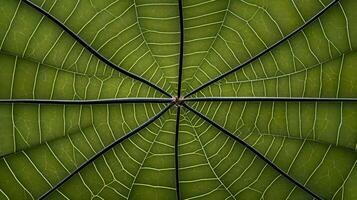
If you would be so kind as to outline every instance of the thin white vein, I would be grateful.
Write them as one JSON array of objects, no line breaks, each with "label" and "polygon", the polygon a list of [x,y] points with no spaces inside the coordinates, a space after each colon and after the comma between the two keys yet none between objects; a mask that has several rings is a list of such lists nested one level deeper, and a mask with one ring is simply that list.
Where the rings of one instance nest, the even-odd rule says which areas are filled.
[{"label": "thin white vein", "polygon": [[[226,186],[221,179],[217,174],[214,168],[211,164],[208,158],[207,154],[205,150],[205,146],[209,144],[209,142],[203,145],[201,140],[200,137],[201,135],[205,134],[205,132],[198,134],[195,128],[191,129],[193,130],[197,139],[197,140],[199,143],[203,152],[203,154],[206,160],[208,165],[215,177],[215,179],[219,181],[219,182],[225,189],[233,199],[236,199],[229,189],[230,188]],[[190,121],[188,120],[190,123],[192,125]],[[208,131],[208,130],[209,129],[205,130]],[[212,140],[214,140],[213,137]]]}]

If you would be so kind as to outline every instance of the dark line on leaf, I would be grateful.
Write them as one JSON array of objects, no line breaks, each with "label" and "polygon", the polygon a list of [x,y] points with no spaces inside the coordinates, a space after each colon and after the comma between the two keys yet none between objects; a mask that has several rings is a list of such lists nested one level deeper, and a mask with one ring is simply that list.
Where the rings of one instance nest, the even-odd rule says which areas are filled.
[{"label": "dark line on leaf", "polygon": [[184,42],[184,33],[183,10],[182,0],[178,0],[179,7],[180,31],[180,47],[179,62],[179,66],[178,83],[178,93],[177,97],[180,97],[181,95],[182,76],[183,66],[183,60]]},{"label": "dark line on leaf", "polygon": [[64,24],[58,20],[53,16],[49,13],[40,7],[28,0],[21,0],[31,7],[35,9],[42,14],[48,18],[53,22],[59,26],[67,33],[85,48],[94,55],[106,64],[110,66],[112,68],[136,80],[146,84],[159,91],[167,96],[171,97],[171,95],[167,92],[158,86],[150,82],[131,72],[127,71],[124,69],[118,66],[111,61],[109,60],[92,47],[79,36],[71,30]]},{"label": "dark line on leaf", "polygon": [[100,151],[98,152],[89,159],[82,164],[58,183],[45,193],[39,197],[40,200],[44,199],[57,189],[72,177],[77,174],[77,173],[88,165],[95,161],[95,160],[114,147],[130,137],[137,133],[145,128],[161,116],[169,109],[173,106],[172,102],[171,104],[162,110],[154,116],[144,123],[127,134],[113,142]]},{"label": "dark line on leaf", "polygon": [[224,102],[231,101],[235,102],[254,101],[273,101],[294,102],[307,102],[311,101],[324,102],[357,102],[357,98],[328,98],[308,97],[200,97],[196,98],[188,98],[183,100],[185,101],[200,102],[204,101],[217,102]]},{"label": "dark line on leaf", "polygon": [[[184,32],[183,11],[183,7],[182,0],[178,0],[179,15],[180,27],[180,46],[179,63],[178,80],[177,97],[175,100],[176,105],[179,98],[180,100],[181,98],[182,78],[183,68],[183,61],[184,41]],[[180,119],[180,113],[181,107],[179,106],[181,105],[177,106],[176,120],[175,141],[175,170],[176,196],[177,200],[181,200],[180,193],[179,172],[179,163],[178,150]]]},{"label": "dark line on leaf", "polygon": [[80,105],[85,104],[110,104],[131,103],[169,103],[173,101],[172,98],[115,98],[111,99],[107,99],[89,100],[61,100],[41,99],[0,99],[0,104],[7,103],[14,103],[33,104],[77,104],[75,105],[80,104]]},{"label": "dark line on leaf", "polygon": [[237,141],[241,144],[243,145],[268,164],[269,165],[290,181],[306,192],[308,193],[315,198],[319,200],[323,199],[309,189],[297,181],[292,177],[281,169],[276,165],[257,150],[252,146],[241,139],[235,135],[231,133],[223,127],[218,124],[207,117],[198,111],[185,104],[183,104],[183,106],[200,117],[213,126],[230,137]]},{"label": "dark line on leaf", "polygon": [[248,65],[262,56],[274,48],[278,46],[284,42],[289,39],[304,28],[310,24],[323,14],[326,11],[336,3],[340,0],[335,0],[321,10],[304,24],[275,43],[271,46],[243,63],[229,71],[226,72],[220,75],[213,79],[198,87],[183,97],[187,97],[192,95],[196,93],[206,87],[235,72],[247,65]]},{"label": "dark line on leaf", "polygon": [[180,200],[180,193],[179,176],[179,168],[178,147],[179,134],[180,118],[180,111],[181,107],[179,105],[177,108],[176,119],[176,123],[175,140],[175,166],[176,184],[176,188],[177,200]]}]

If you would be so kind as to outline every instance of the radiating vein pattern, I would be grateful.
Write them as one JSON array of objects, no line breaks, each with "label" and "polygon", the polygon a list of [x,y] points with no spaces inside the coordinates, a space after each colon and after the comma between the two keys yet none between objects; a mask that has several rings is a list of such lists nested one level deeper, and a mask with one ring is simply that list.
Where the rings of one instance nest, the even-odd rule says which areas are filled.
[{"label": "radiating vein pattern", "polygon": [[109,77],[88,74],[59,68],[55,66],[46,65],[16,56],[9,55],[0,53],[0,61],[1,67],[0,82],[1,86],[0,97],[2,99],[65,99],[69,100],[114,98],[125,97],[140,97],[155,96],[159,97],[163,95],[146,85],[125,76],[117,74],[119,76],[107,76]]},{"label": "radiating vein pattern", "polygon": [[[91,47],[95,49],[108,60],[123,69],[141,76],[145,79],[158,85],[167,90],[169,86],[167,82],[159,69],[154,66],[154,59],[148,53],[148,49],[140,48],[144,42],[137,23],[128,19],[137,19],[133,5],[123,5],[119,4],[115,5],[107,5],[108,12],[99,12],[87,1],[70,1],[67,3],[63,4],[71,13],[60,12],[66,15],[63,24],[76,34],[83,38]],[[32,8],[20,2],[16,3],[14,0],[13,5],[9,4],[10,9],[15,9],[13,16],[9,17],[4,23],[4,31],[1,45],[0,47],[2,51],[9,52],[23,56],[37,59],[42,62],[44,62],[49,59],[48,63],[59,64],[61,68],[65,66],[85,72],[113,74],[115,70],[107,66],[92,54],[83,46],[77,41],[72,38],[65,32],[44,16],[38,13]],[[55,16],[52,12],[59,11],[57,2],[44,2],[40,4],[45,7],[49,7],[47,12],[55,17],[60,18],[61,16]],[[109,37],[94,35],[91,36],[80,34],[83,30],[86,33],[113,33]],[[95,27],[87,26],[93,20],[98,20],[102,20],[107,23]],[[16,35],[19,29],[26,30],[20,40]],[[122,14],[114,17],[109,8]],[[72,28],[69,22],[75,22],[76,28]],[[42,54],[38,53],[37,48],[44,50]],[[106,40],[102,40],[96,43],[96,37]],[[24,22],[24,18],[32,20]],[[121,27],[118,36],[118,27]],[[22,41],[30,41],[23,44]],[[30,17],[35,14],[37,17]],[[48,32],[49,28],[53,32]],[[33,40],[33,45],[29,42]],[[41,40],[42,38],[46,38],[46,40]],[[13,45],[17,43],[21,43],[18,45]],[[112,43],[116,44],[115,48]]]},{"label": "radiating vein pattern", "polygon": [[[72,134],[79,135],[85,138],[88,134],[92,136],[92,140],[97,140],[98,144],[106,144],[116,138],[119,133],[123,134],[134,128],[158,111],[165,104],[133,104],[91,105],[45,105],[41,104],[37,105],[21,104],[0,104],[1,117],[1,122],[0,127],[2,131],[1,138],[3,142],[0,148],[0,156],[2,156],[39,145],[52,140],[68,136]],[[137,112],[141,113],[139,116]]]},{"label": "radiating vein pattern", "polygon": [[[166,114],[143,130],[131,137],[108,152],[74,177],[65,185],[52,194],[51,198],[59,198],[63,195],[71,199],[100,197],[106,199],[112,198],[119,199],[143,199],[148,195],[152,196],[159,195],[166,198],[174,198],[175,194],[173,158],[173,147],[174,137],[173,130],[175,122],[172,114]],[[73,187],[80,187],[83,193],[73,193]],[[96,176],[102,182],[93,182],[93,176]]]},{"label": "radiating vein pattern", "polygon": [[[291,38],[258,59],[220,81],[215,83],[199,92],[198,97],[203,95],[228,96],[223,91],[234,91],[236,96],[311,96],[334,97],[351,97],[356,95],[356,87],[352,83],[356,79],[349,74],[353,73],[353,64],[355,60],[355,54],[354,50],[357,43],[351,38],[357,27],[355,24],[350,23],[354,18],[353,10],[357,5],[355,1],[344,0],[339,2],[329,9],[320,17],[311,24],[296,34]],[[239,46],[230,48],[249,52],[249,48],[240,48]],[[259,40],[250,39],[246,41],[247,43],[252,41],[259,42]],[[306,21],[305,17],[301,14],[301,20]],[[239,31],[235,34],[243,34],[245,31]],[[205,75],[206,79],[215,77]],[[336,27],[345,27],[337,30]],[[259,45],[254,43],[253,48]]]},{"label": "radiating vein pattern", "polygon": [[[182,139],[180,145],[181,166],[180,170],[182,189],[183,194],[191,195],[193,196],[185,196],[185,199],[243,199],[247,198],[256,199],[270,199],[274,198],[279,199],[285,199],[294,188],[294,185],[275,171],[255,155],[243,146],[236,142],[205,122],[197,116],[190,113],[186,115],[186,121],[182,123]],[[277,157],[279,146],[274,146],[270,145],[265,148],[263,154]],[[292,198],[311,199],[309,195],[296,188]],[[261,141],[255,140],[253,146]]]},{"label": "radiating vein pattern", "polygon": [[289,200],[312,199],[357,200],[357,67],[357,0],[273,0],[149,0],[0,0],[0,199],[94,199],[211,200]]},{"label": "radiating vein pattern", "polygon": [[[2,182],[0,187],[7,193],[14,193],[10,191],[25,191],[17,193],[16,199],[32,198],[36,198],[40,196],[59,181],[62,177],[87,160],[93,155],[114,141],[137,127],[149,119],[153,114],[154,110],[148,110],[141,115],[135,116],[128,115],[128,113],[135,113],[135,108],[128,105],[124,112],[123,106],[118,105],[110,110],[105,105],[92,109],[96,112],[91,114],[89,109],[86,113],[92,116],[82,117],[90,121],[78,121],[77,124],[69,124],[64,122],[61,125],[59,119],[55,122],[61,126],[65,125],[73,127],[64,127],[61,134],[61,127],[56,127],[52,126],[48,127],[43,126],[39,133],[46,134],[37,136],[40,138],[48,135],[53,137],[54,134],[49,133],[49,130],[60,134],[56,140],[43,141],[34,147],[6,155],[2,156],[1,161],[2,180],[6,180],[13,183],[9,185]],[[14,171],[18,163],[23,166],[28,170],[12,173],[7,173]],[[70,114],[67,119],[71,123],[76,122],[74,113],[72,118]],[[17,143],[22,144],[28,141],[20,141],[24,138],[19,138]],[[36,187],[30,183],[35,180],[38,181]],[[156,112],[162,109],[154,105]],[[78,110],[74,110],[77,115],[82,114]],[[33,127],[35,135],[38,127]],[[20,136],[20,132],[15,132],[16,136]],[[34,140],[35,137],[28,137]],[[33,122],[34,126],[38,124]],[[55,116],[63,116],[59,114]],[[28,134],[32,132],[24,132]],[[71,191],[75,194],[75,190]],[[56,118],[51,119],[56,121]]]},{"label": "radiating vein pattern", "polygon": [[[245,102],[231,103],[227,102],[223,103],[211,103],[204,102],[195,105],[196,109],[202,112],[207,116],[238,137],[242,139],[262,153],[264,154],[265,149],[272,146],[275,148],[281,147],[281,153],[276,157],[266,156],[291,176],[323,198],[330,199],[353,194],[346,194],[340,191],[340,187],[345,186],[345,180],[349,179],[350,173],[356,173],[354,162],[355,163],[357,159],[356,154],[356,146],[357,142],[356,133],[356,128],[353,122],[357,115],[356,103],[325,103],[313,102],[307,103],[297,102],[293,103],[275,102]],[[286,199],[293,198],[289,196],[294,193],[295,187]],[[210,107],[209,112],[206,111],[205,107]],[[333,164],[335,171],[330,171]],[[221,113],[231,113],[226,116]],[[324,185],[321,180],[327,180]],[[350,185],[347,187],[354,187]]]},{"label": "radiating vein pattern", "polygon": [[[94,2],[82,1],[75,2],[71,1],[63,2],[70,13],[64,14],[59,8],[59,4],[55,5],[53,9],[48,11],[52,14],[61,19],[72,29],[76,31],[80,36],[92,45],[113,62],[123,68],[145,77],[149,80],[161,85],[167,84],[167,77],[171,83],[176,74],[175,63],[177,63],[178,45],[177,39],[178,29],[177,23],[178,17],[175,3],[158,1],[147,4],[145,1],[135,0],[125,2],[121,1]],[[165,12],[154,12],[158,9],[167,11]],[[46,3],[42,5],[46,10]],[[163,35],[167,35],[166,39]]]},{"label": "radiating vein pattern", "polygon": [[[321,2],[303,2],[295,3],[295,1],[286,1],[278,2],[273,4],[262,1],[251,3],[244,1],[227,1],[230,5],[227,9],[228,14],[226,16],[222,26],[215,34],[217,39],[212,45],[208,51],[208,57],[205,63],[196,67],[196,72],[193,73],[192,80],[187,87],[194,89],[216,77],[229,71],[243,63],[273,45],[278,41],[282,40],[285,36],[304,26],[305,22],[315,14],[322,10],[326,5]],[[276,61],[275,55],[270,52],[266,54],[271,56],[274,65]],[[299,17],[303,10],[306,20]],[[287,46],[291,47],[290,42]]]}]

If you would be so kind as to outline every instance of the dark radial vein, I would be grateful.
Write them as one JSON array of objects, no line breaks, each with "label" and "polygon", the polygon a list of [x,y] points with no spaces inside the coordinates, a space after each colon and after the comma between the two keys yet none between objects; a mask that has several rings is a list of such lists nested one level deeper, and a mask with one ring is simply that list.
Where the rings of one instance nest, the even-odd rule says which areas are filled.
[{"label": "dark radial vein", "polygon": [[226,72],[207,82],[193,90],[189,93],[184,96],[186,97],[191,96],[204,88],[216,82],[233,73],[248,65],[267,53],[276,47],[283,43],[289,39],[297,33],[313,22],[318,18],[330,8],[340,0],[334,0],[324,8],[311,18],[305,23],[301,26],[296,29],[292,32],[287,35],[280,40],[275,43],[271,46],[243,63],[229,71]]},{"label": "dark radial vein", "polygon": [[176,121],[176,125],[175,142],[175,167],[176,185],[176,189],[177,199],[180,200],[180,193],[179,176],[179,168],[178,153],[179,135],[180,117],[180,112],[181,108],[179,107],[177,107]]},{"label": "dark radial vein", "polygon": [[316,97],[200,97],[196,98],[188,98],[184,100],[186,101],[201,102],[201,101],[220,102],[234,102],[255,101],[281,101],[288,102],[292,101],[293,102],[307,102],[311,101],[326,102],[356,102],[357,98],[326,98],[320,97],[322,98]]},{"label": "dark radial vein", "polygon": [[141,77],[118,66],[111,61],[109,60],[92,47],[79,36],[71,30],[64,24],[58,20],[53,16],[46,11],[29,0],[21,0],[48,18],[53,22],[63,29],[66,32],[79,43],[90,52],[106,64],[116,70],[136,80],[146,84],[159,91],[169,97],[171,97],[171,95],[163,89],[147,80]]},{"label": "dark radial vein", "polygon": [[172,103],[165,108],[157,114],[141,125],[122,137],[113,142],[94,155],[89,159],[83,163],[72,172],[69,174],[63,179],[49,190],[41,196],[39,198],[40,200],[44,199],[50,195],[51,193],[57,189],[72,177],[78,173],[84,168],[88,165],[92,163],[98,158],[110,150],[114,147],[127,139],[145,128],[152,123],[157,119],[160,117],[168,110],[172,107]]},{"label": "dark radial vein", "polygon": [[175,179],[176,187],[176,196],[177,200],[181,200],[180,193],[179,172],[179,162],[178,149],[179,137],[180,117],[180,112],[181,108],[179,104],[180,104],[181,95],[182,84],[183,68],[183,63],[184,43],[184,23],[183,8],[183,4],[182,0],[178,0],[179,17],[180,35],[180,45],[179,60],[178,79],[177,96],[175,99],[177,108],[176,119],[175,141],[175,175],[176,181]]},{"label": "dark radial vein", "polygon": [[0,99],[0,103],[15,103],[34,104],[81,104],[79,105],[86,104],[108,104],[129,103],[168,103],[172,102],[172,98],[115,98],[113,99],[108,99],[88,100],[71,100],[39,99]]},{"label": "dark radial vein", "polygon": [[183,106],[200,117],[213,126],[222,132],[235,140],[247,148],[260,158],[283,176],[303,190],[315,198],[316,199],[321,200],[323,199],[313,192],[308,188],[297,181],[292,177],[276,165],[262,154],[252,146],[246,142],[230,132],[223,127],[218,124],[207,117],[198,111],[185,104],[183,104]]},{"label": "dark radial vein", "polygon": [[179,7],[179,11],[180,27],[180,47],[179,60],[179,64],[178,81],[178,88],[177,93],[178,91],[177,97],[180,98],[181,96],[181,90],[182,78],[183,64],[183,60],[184,42],[184,30],[183,13],[183,9],[182,0],[178,0]]}]

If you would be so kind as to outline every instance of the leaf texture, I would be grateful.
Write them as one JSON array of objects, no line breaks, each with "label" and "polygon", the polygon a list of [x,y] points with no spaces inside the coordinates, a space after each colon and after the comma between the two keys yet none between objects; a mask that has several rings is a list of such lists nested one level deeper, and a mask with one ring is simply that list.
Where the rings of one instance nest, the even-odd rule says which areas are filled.
[{"label": "leaf texture", "polygon": [[261,0],[74,0],[0,0],[0,199],[188,199],[212,199],[216,200],[253,199],[262,200],[299,199],[357,199],[356,187],[357,183],[357,84],[356,71],[357,55],[357,2],[353,0],[277,0],[273,1]]}]

